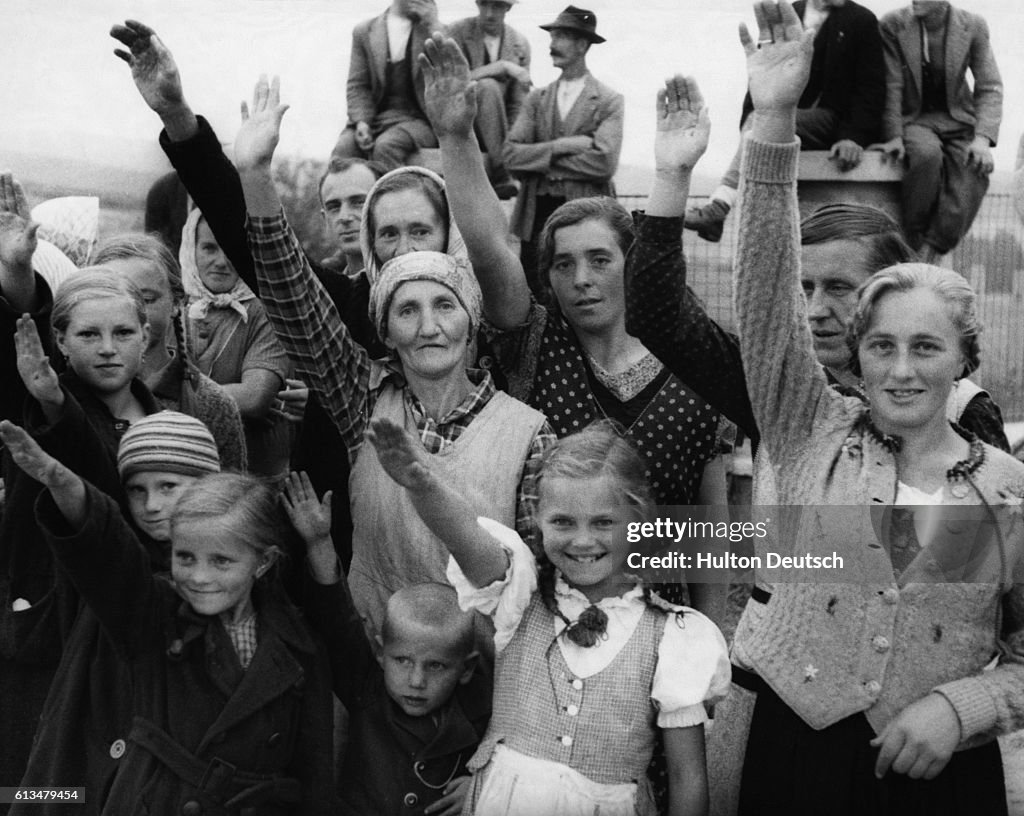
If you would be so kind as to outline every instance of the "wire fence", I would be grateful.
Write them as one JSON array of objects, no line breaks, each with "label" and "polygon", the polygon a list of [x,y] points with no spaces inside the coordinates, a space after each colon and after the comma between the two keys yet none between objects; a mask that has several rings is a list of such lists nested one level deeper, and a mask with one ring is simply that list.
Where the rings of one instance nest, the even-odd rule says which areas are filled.
[{"label": "wire fence", "polygon": [[[1024,260],[1024,228],[1019,222],[1009,193],[994,193],[987,195],[969,234],[943,263],[967,277],[978,295],[979,318],[982,324],[982,366],[971,378],[985,387],[1002,409],[1005,421],[1024,421]],[[704,303],[707,311],[718,323],[734,331],[735,323],[732,306],[732,262],[736,244],[738,218],[733,214],[727,219],[721,243],[710,243],[700,239],[692,232],[685,233],[684,248],[687,262],[688,282]],[[620,195],[619,199],[627,209],[644,209],[646,196]],[[695,198],[689,203],[699,206],[707,199]]]}]

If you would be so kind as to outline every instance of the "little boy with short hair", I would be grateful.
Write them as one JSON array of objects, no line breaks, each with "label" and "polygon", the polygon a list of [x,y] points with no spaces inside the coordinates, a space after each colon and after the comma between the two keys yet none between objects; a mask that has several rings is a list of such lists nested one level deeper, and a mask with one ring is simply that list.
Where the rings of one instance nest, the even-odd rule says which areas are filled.
[{"label": "little boy with short hair", "polygon": [[[460,610],[454,588],[440,583],[413,584],[396,591],[388,601],[381,637],[373,645],[347,591],[336,594],[336,583],[343,581],[329,534],[329,495],[319,504],[309,486],[294,474],[286,484],[287,506],[295,525],[306,542],[310,566],[316,583],[306,600],[312,624],[327,642],[333,669],[335,692],[349,713],[349,730],[337,782],[344,815],[385,816],[392,814],[460,814],[467,789],[468,773],[466,765],[484,734],[491,714],[491,682],[476,667],[473,614]],[[327,519],[318,530],[303,531],[296,517]],[[345,602],[339,609],[338,594],[344,595]]]}]

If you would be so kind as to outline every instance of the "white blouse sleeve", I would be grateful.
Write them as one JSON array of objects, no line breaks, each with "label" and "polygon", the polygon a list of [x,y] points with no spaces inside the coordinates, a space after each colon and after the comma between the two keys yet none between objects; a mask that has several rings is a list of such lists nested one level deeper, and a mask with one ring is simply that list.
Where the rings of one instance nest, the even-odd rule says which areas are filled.
[{"label": "white blouse sleeve", "polygon": [[496,652],[500,652],[508,644],[515,632],[537,587],[537,570],[535,556],[515,531],[491,519],[478,517],[478,524],[497,541],[509,556],[509,568],[504,577],[484,587],[477,587],[468,580],[454,558],[450,557],[446,573],[447,579],[457,591],[460,607],[465,610],[473,610],[492,617],[495,628],[494,644]]},{"label": "white blouse sleeve", "polygon": [[657,724],[659,728],[679,728],[702,724],[708,720],[704,704],[724,697],[730,687],[731,669],[725,640],[717,626],[701,613],[687,607],[683,615],[669,615],[658,651],[658,659],[651,696],[658,710]]}]

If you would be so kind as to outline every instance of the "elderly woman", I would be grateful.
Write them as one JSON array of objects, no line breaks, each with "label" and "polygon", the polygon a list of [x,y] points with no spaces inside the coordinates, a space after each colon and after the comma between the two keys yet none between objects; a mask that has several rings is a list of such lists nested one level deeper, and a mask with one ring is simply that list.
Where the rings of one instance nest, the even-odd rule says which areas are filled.
[{"label": "elderly woman", "polygon": [[371,361],[365,350],[353,340],[330,300],[313,275],[295,237],[284,218],[269,170],[283,112],[276,84],[268,88],[265,78],[257,85],[252,114],[242,124],[234,150],[248,209],[250,241],[260,282],[275,329],[345,439],[352,465],[351,498],[355,526],[350,580],[354,601],[374,632],[379,632],[386,600],[398,588],[417,581],[446,581],[447,548],[426,529],[402,488],[388,478],[364,437],[370,418],[387,417],[416,434],[484,514],[496,512],[508,525],[525,518],[541,453],[552,438],[542,414],[495,389],[488,373],[466,368],[467,354],[481,319],[481,292],[466,260],[443,251],[461,243],[457,232],[440,211],[447,208],[442,188],[434,180],[417,173],[389,174],[380,180],[368,198],[364,223],[370,291],[370,317],[391,355],[386,360]]},{"label": "elderly woman", "polygon": [[[1002,769],[995,736],[1024,724],[1024,535],[1019,510],[1024,489],[1024,466],[1001,451],[965,436],[947,420],[946,406],[953,383],[978,367],[978,330],[973,291],[957,274],[924,264],[901,264],[876,273],[861,289],[848,340],[868,399],[842,396],[830,387],[814,352],[799,284],[800,263],[797,236],[795,108],[809,69],[812,43],[789,4],[759,3],[755,7],[761,31],[758,45],[742,30],[757,118],[743,155],[744,208],[737,261],[736,307],[752,407],[765,446],[775,466],[778,501],[803,509],[781,524],[779,541],[791,541],[797,554],[838,553],[845,565],[830,584],[814,573],[776,574],[772,593],[751,599],[740,622],[733,645],[734,693],[715,725],[722,760],[746,748],[738,801],[740,813],[939,814],[1006,813]],[[711,761],[719,778],[725,765]]]}]

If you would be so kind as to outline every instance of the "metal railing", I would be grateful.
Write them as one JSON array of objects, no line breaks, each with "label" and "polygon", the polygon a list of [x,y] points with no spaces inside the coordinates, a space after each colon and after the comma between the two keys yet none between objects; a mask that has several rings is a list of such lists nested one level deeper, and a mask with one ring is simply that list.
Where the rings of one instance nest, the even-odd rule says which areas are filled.
[{"label": "metal railing", "polygon": [[[988,390],[1001,409],[1006,421],[1024,421],[1024,228],[1019,222],[1009,193],[988,194],[969,234],[943,263],[967,277],[978,295],[979,317],[983,327],[981,342],[982,366],[971,378]],[[709,314],[724,327],[735,330],[735,322],[732,307],[732,264],[738,220],[733,213],[727,220],[721,243],[711,243],[701,240],[691,231],[683,237],[689,283],[702,299]],[[643,209],[646,196],[620,195],[619,199],[627,209]],[[699,206],[707,199],[695,198],[689,203]]]}]

